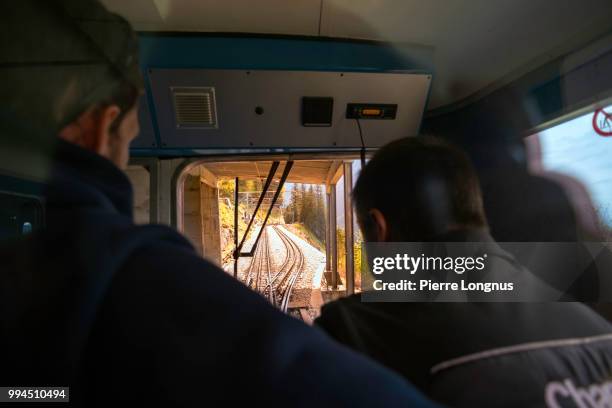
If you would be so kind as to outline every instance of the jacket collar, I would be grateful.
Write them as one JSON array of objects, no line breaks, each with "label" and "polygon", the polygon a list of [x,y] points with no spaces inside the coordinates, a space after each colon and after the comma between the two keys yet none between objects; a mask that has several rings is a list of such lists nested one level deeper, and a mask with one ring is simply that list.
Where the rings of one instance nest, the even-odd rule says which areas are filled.
[{"label": "jacket collar", "polygon": [[479,244],[477,245],[470,245],[467,247],[485,251],[490,255],[496,256],[505,259],[510,262],[516,262],[514,257],[497,243],[490,234],[488,228],[466,228],[450,231],[436,236],[429,242],[440,243],[443,247],[445,243],[452,242],[460,242],[474,244]]},{"label": "jacket collar", "polygon": [[76,208],[81,207],[102,207],[110,211],[115,211],[125,216],[132,217],[132,211],[133,193],[131,184],[125,173],[105,158],[71,143],[58,139],[54,155],[53,168],[48,185],[47,193],[48,207]]},{"label": "jacket collar", "polygon": [[487,228],[465,228],[461,229],[453,230],[438,235],[428,241],[437,242],[474,242],[493,243],[494,241],[489,232]]}]

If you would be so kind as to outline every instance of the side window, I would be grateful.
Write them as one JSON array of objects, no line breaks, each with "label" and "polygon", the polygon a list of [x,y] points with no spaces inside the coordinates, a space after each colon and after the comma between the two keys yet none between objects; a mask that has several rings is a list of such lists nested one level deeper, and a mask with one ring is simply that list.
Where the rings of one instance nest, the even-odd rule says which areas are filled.
[{"label": "side window", "polygon": [[534,173],[553,178],[564,187],[576,209],[582,225],[587,230],[609,237],[612,226],[612,104],[528,137],[526,141],[529,157],[530,170]]},{"label": "side window", "polygon": [[43,210],[40,200],[36,198],[12,193],[0,192],[0,239],[6,239],[28,234],[42,226]]}]

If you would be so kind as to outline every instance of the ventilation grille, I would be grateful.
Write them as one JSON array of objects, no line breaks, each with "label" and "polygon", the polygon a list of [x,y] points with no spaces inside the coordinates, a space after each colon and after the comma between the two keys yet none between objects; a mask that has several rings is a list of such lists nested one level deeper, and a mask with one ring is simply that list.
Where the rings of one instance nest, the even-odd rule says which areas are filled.
[{"label": "ventilation grille", "polygon": [[213,87],[194,87],[186,88],[171,88],[173,98],[176,124],[178,128],[218,128],[217,122],[215,92]]}]

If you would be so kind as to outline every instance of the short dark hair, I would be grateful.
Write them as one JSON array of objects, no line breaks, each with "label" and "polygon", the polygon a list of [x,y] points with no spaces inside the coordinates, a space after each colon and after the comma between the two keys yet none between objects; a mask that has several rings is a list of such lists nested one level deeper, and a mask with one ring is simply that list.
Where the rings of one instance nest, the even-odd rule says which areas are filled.
[{"label": "short dark hair", "polygon": [[353,196],[358,220],[363,230],[366,240],[371,241],[375,239],[374,223],[370,214],[371,209],[377,209],[382,212],[389,224],[389,239],[393,241],[425,241],[445,232],[453,225],[462,227],[487,228],[478,177],[468,157],[462,150],[443,140],[430,136],[405,138],[389,143],[378,151],[361,172],[353,191]]},{"label": "short dark hair", "polygon": [[115,132],[123,120],[126,113],[136,105],[141,92],[141,90],[129,82],[124,80],[120,80],[111,96],[107,99],[98,103],[98,107],[102,108],[113,105],[118,105],[120,112],[113,122],[110,128],[110,132]]}]

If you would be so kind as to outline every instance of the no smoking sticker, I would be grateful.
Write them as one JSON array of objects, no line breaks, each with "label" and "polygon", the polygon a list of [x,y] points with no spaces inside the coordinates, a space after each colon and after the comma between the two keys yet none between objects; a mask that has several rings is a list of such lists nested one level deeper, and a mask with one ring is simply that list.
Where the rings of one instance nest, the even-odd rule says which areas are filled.
[{"label": "no smoking sticker", "polygon": [[603,108],[595,111],[593,117],[593,122],[592,122],[595,132],[604,137],[608,137],[612,136],[612,112],[606,112]]}]

